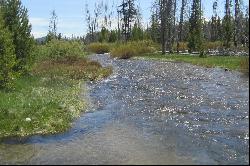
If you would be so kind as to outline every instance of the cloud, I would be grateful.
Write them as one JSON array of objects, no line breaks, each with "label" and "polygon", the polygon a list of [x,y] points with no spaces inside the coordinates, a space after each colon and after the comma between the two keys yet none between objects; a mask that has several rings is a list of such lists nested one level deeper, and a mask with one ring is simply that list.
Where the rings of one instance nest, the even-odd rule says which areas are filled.
[{"label": "cloud", "polygon": [[31,26],[35,26],[38,27],[36,26],[42,27],[50,25],[49,24],[49,20],[48,19],[40,18],[33,18],[35,17],[29,19],[31,24],[33,25]]},{"label": "cloud", "polygon": [[32,35],[35,37],[33,38],[38,38],[46,36],[47,32],[43,32],[35,31],[36,32],[32,32]]}]

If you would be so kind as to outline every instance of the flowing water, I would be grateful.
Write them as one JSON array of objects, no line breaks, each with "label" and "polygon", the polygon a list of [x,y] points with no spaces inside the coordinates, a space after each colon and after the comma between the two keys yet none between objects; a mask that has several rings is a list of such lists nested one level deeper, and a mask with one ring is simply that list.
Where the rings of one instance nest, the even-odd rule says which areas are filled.
[{"label": "flowing water", "polygon": [[0,164],[165,164],[249,164],[249,78],[237,72],[226,72],[221,69],[208,69],[183,63],[162,62],[139,60],[115,60],[106,55],[94,55],[89,58],[99,61],[104,66],[113,66],[114,72],[109,78],[98,82],[87,83],[90,105],[87,113],[83,114],[81,118],[75,122],[73,128],[66,133],[50,136],[35,136],[23,139],[10,139],[0,144]]}]

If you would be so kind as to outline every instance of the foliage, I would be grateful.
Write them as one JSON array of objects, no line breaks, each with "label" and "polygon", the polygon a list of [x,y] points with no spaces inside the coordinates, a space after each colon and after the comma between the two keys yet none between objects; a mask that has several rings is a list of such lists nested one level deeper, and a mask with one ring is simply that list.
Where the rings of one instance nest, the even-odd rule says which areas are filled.
[{"label": "foliage", "polygon": [[84,56],[84,47],[80,42],[74,41],[68,41],[52,39],[50,42],[44,45],[37,45],[35,50],[34,48],[34,50],[33,55],[37,61],[45,59],[59,59],[65,57],[80,57]]},{"label": "foliage", "polygon": [[128,44],[125,45],[125,44],[112,49],[111,54],[112,57],[117,57],[121,59],[128,59],[136,55],[136,49],[132,46]]},{"label": "foliage", "polygon": [[87,51],[99,54],[102,54],[110,52],[110,45],[107,43],[92,43],[88,45],[86,49],[87,49]]},{"label": "foliage", "polygon": [[82,80],[98,80],[109,75],[112,72],[110,68],[102,68],[100,64],[96,62],[89,61],[82,57],[61,57],[61,58],[45,60],[35,64],[32,71],[31,76],[23,77],[19,78],[15,83],[15,91],[0,91],[0,138],[15,136],[28,136],[38,134],[53,134],[67,130],[71,126],[71,122],[76,118],[80,116],[81,112],[85,110],[86,106],[86,102],[81,98],[85,93],[84,87],[81,85]]},{"label": "foliage", "polygon": [[153,47],[154,43],[151,41],[142,41],[138,42],[129,42],[125,44],[122,44],[118,45],[112,49],[111,54],[112,57],[117,57],[123,59],[128,59],[134,56],[135,56],[147,53],[151,53],[155,51],[155,48]]},{"label": "foliage", "polygon": [[188,41],[189,41],[188,45],[189,49],[190,52],[197,51],[203,51],[203,42],[202,25],[201,15],[200,2],[201,4],[200,0],[193,0],[192,11],[191,17],[189,21],[190,21],[190,26],[189,37]]},{"label": "foliage", "polygon": [[132,29],[131,29],[133,25],[132,24],[135,20],[135,19],[138,14],[138,12],[136,8],[135,7],[135,0],[124,0],[120,6],[119,7],[118,12],[120,16],[121,14],[121,20],[118,20],[122,22],[122,34],[126,42],[127,41],[131,39],[131,35]]},{"label": "foliage", "polygon": [[33,74],[40,76],[51,78],[55,77],[59,77],[64,78],[76,80],[97,80],[107,76],[111,73],[111,69],[109,68],[102,68],[102,67],[99,63],[86,60],[86,58],[80,57],[60,57],[62,58],[45,60],[34,65]]},{"label": "foliage", "polygon": [[[84,110],[86,103],[79,98],[79,92],[82,89],[79,83],[76,81],[64,79],[56,79],[33,77],[23,77],[18,79],[15,84],[16,90],[8,92],[0,91],[0,138],[6,137],[17,136],[25,136],[37,134],[51,134],[64,131],[70,127],[71,121],[79,115]],[[30,122],[25,120],[30,117]]]},{"label": "foliage", "polygon": [[115,30],[111,30],[109,37],[109,42],[112,43],[116,42],[118,39],[118,34]]},{"label": "foliage", "polygon": [[11,34],[10,33],[8,29],[4,27],[4,22],[1,13],[0,14],[0,88],[11,88],[12,84],[16,74],[13,70],[13,68],[16,63],[15,55],[14,51],[14,47]]},{"label": "foliage", "polygon": [[216,41],[214,42],[207,42],[203,45],[206,45],[203,47],[207,50],[216,50],[224,48],[223,47],[223,43],[220,41]]},{"label": "foliage", "polygon": [[241,69],[241,71],[249,75],[249,57],[246,57],[242,59],[240,63]]},{"label": "foliage", "polygon": [[144,37],[144,33],[142,28],[136,24],[135,24],[133,28],[132,29],[132,33],[131,40],[134,41],[139,41],[143,40]]},{"label": "foliage", "polygon": [[5,22],[6,27],[7,27],[13,36],[13,43],[14,45],[17,62],[15,66],[15,70],[22,73],[26,73],[29,69],[30,63],[32,59],[31,53],[33,48],[34,43],[34,39],[31,35],[31,26],[29,23],[28,17],[28,13],[27,9],[23,6],[20,0],[6,0],[2,2],[4,3],[3,7],[3,15]]},{"label": "foliage", "polygon": [[[179,51],[185,52],[185,51],[189,49],[188,47],[188,43],[186,42],[179,42]],[[173,47],[173,48],[176,52],[177,48],[177,43],[175,43]]]},{"label": "foliage", "polygon": [[101,30],[99,40],[99,42],[103,43],[101,42],[108,42],[109,38],[109,32],[104,26]]}]

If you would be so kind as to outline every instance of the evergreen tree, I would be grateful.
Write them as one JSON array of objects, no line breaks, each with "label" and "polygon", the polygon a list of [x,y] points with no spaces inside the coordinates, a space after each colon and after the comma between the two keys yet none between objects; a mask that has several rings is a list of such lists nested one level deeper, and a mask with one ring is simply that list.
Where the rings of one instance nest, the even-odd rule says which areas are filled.
[{"label": "evergreen tree", "polygon": [[16,63],[14,47],[12,38],[11,34],[7,28],[6,29],[5,25],[1,12],[1,6],[0,8],[0,88],[10,88],[15,77],[15,73],[13,70],[13,68]]},{"label": "evergreen tree", "polygon": [[233,37],[233,26],[232,22],[231,9],[231,0],[226,0],[225,9],[225,15],[223,21],[223,37],[224,45],[226,48],[230,48],[232,39]]},{"label": "evergreen tree", "polygon": [[5,22],[5,24],[8,29],[13,36],[13,42],[15,49],[15,53],[17,61],[17,63],[14,68],[17,71],[21,73],[26,73],[28,70],[29,65],[32,59],[31,54],[33,47],[34,43],[34,39],[31,35],[31,25],[29,24],[28,13],[27,9],[22,5],[20,0],[7,0],[3,1],[3,15]]},{"label": "evergreen tree", "polygon": [[180,19],[178,31],[177,46],[177,51],[179,54],[180,42],[184,41],[183,40],[183,28],[184,18],[184,14],[185,8],[187,4],[187,0],[182,0],[181,9],[180,15]]},{"label": "evergreen tree", "polygon": [[160,42],[161,37],[160,36],[160,25],[158,16],[157,11],[152,11],[151,20],[151,26],[150,31],[151,39],[155,42]]},{"label": "evergreen tree", "polygon": [[132,30],[132,32],[131,40],[137,41],[142,40],[143,40],[143,30],[136,22]]},{"label": "evergreen tree", "polygon": [[132,28],[133,21],[134,22],[137,15],[137,11],[135,7],[135,0],[123,0],[122,4],[119,6],[121,9],[117,11],[123,16],[121,16],[122,26],[122,33],[124,37],[125,41],[126,41],[130,40],[131,36]]},{"label": "evergreen tree", "polygon": [[101,30],[99,37],[99,42],[107,42],[109,38],[109,33],[108,28],[107,30],[104,26]]},{"label": "evergreen tree", "polygon": [[203,38],[202,27],[202,23],[201,14],[202,16],[201,9],[201,1],[199,0],[193,0],[192,9],[191,17],[189,21],[190,23],[189,40],[188,38],[189,43],[188,44],[189,50],[190,52],[197,51],[203,51]]},{"label": "evergreen tree", "polygon": [[116,42],[118,39],[118,32],[114,31],[116,30],[111,30],[109,38],[109,42],[112,43]]},{"label": "evergreen tree", "polygon": [[241,18],[240,20],[241,13],[240,6],[240,2],[239,0],[235,0],[235,17],[234,21],[235,19],[234,34],[234,46],[237,47],[238,47],[238,44],[239,46],[241,36],[239,35],[241,35],[240,32],[242,26],[241,23]]}]

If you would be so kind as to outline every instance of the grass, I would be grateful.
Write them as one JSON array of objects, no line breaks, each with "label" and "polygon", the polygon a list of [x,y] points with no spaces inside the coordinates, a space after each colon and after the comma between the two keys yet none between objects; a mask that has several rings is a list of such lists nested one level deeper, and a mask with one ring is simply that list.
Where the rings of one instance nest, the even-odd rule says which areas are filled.
[{"label": "grass", "polygon": [[151,53],[156,51],[155,47],[155,43],[154,43],[151,41],[137,41],[139,42],[132,41],[132,42],[117,44],[111,51],[111,56],[116,58],[123,59],[128,59],[133,57],[137,55],[141,55],[147,53]]},{"label": "grass", "polygon": [[71,127],[72,121],[84,111],[87,104],[83,97],[79,97],[84,93],[84,88],[82,85],[83,80],[97,80],[107,76],[112,72],[111,68],[102,68],[99,63],[86,60],[84,57],[64,57],[64,58],[45,60],[39,62],[34,65],[30,76],[26,76],[18,79],[15,83],[15,89],[8,91],[0,90],[0,138],[13,137],[22,137],[34,135],[38,135],[53,134],[65,131]]},{"label": "grass", "polygon": [[111,44],[105,43],[92,43],[87,46],[86,51],[94,53],[99,54],[109,53],[110,52]]},{"label": "grass", "polygon": [[241,70],[244,74],[245,73],[249,75],[249,57],[244,58],[242,59],[240,64],[241,68]]},{"label": "grass", "polygon": [[223,56],[209,56],[206,58],[200,58],[199,56],[185,55],[175,55],[177,54],[171,55],[151,54],[145,54],[141,56],[137,56],[137,58],[144,58],[148,59],[161,60],[179,62],[183,62],[190,63],[194,65],[197,65],[206,67],[211,68],[218,67],[231,70],[237,70],[241,71],[243,70],[241,64],[248,59],[248,65],[246,62],[244,68],[247,67],[249,68],[249,58],[243,57]]},{"label": "grass", "polygon": [[[70,127],[70,123],[75,117],[79,116],[81,111],[83,111],[86,104],[84,101],[79,98],[79,92],[82,91],[78,81],[63,79],[55,79],[36,77],[32,77],[25,77],[21,78],[16,81],[16,90],[11,92],[7,92],[1,91],[0,94],[0,137],[7,137],[20,136],[22,137],[30,135],[39,134],[51,134],[64,131]],[[25,118],[32,119],[30,121]]]}]

